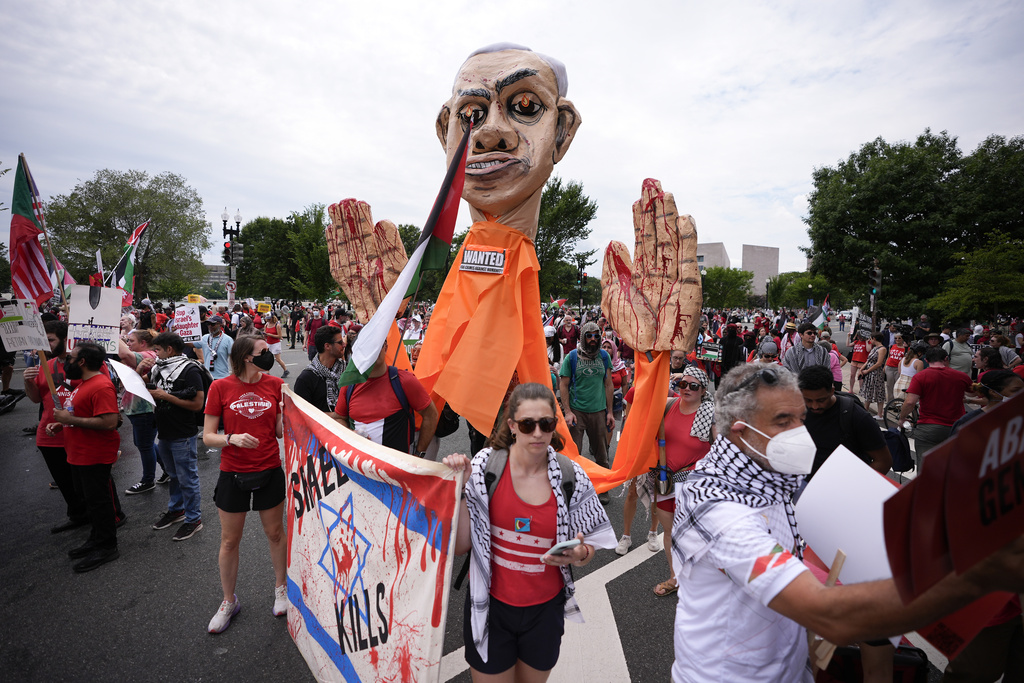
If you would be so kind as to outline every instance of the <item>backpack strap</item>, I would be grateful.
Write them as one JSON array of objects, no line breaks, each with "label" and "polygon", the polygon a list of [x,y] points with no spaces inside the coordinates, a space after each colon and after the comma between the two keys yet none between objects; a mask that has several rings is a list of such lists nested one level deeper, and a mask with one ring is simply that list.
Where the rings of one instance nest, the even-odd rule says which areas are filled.
[{"label": "backpack strap", "polygon": [[492,450],[485,465],[484,480],[487,493],[489,498],[492,496],[497,484],[501,477],[507,464],[509,453],[504,449]]},{"label": "backpack strap", "polygon": [[395,394],[398,399],[400,404],[408,419],[408,434],[410,447],[412,445],[412,441],[415,434],[415,417],[401,383],[397,368],[393,366],[388,366],[388,374],[391,385]]}]

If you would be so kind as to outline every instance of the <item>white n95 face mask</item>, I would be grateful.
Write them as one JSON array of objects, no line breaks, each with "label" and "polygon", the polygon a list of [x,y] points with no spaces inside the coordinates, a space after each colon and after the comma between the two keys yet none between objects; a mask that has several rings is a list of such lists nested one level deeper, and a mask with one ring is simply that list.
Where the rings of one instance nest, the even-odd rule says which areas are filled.
[{"label": "white n95 face mask", "polygon": [[772,468],[776,471],[784,474],[805,475],[811,473],[817,448],[805,426],[802,425],[794,429],[788,430],[771,437],[745,422],[740,421],[736,424],[742,424],[761,435],[769,439],[765,454],[754,449],[745,439],[740,438],[749,448],[768,460]]}]

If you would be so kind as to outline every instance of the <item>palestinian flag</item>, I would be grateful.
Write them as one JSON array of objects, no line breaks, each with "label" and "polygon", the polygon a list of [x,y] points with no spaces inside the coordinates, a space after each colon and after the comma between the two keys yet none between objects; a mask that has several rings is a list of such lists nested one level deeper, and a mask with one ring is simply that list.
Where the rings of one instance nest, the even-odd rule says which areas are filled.
[{"label": "palestinian flag", "polygon": [[142,234],[149,224],[148,220],[137,227],[129,237],[120,259],[110,275],[112,285],[122,290],[123,305],[132,305],[134,285],[134,263],[139,242]]},{"label": "palestinian flag", "polygon": [[814,306],[809,312],[808,317],[817,329],[821,330],[827,325],[829,309],[828,298],[827,294],[820,308]]},{"label": "palestinian flag", "polygon": [[70,296],[68,287],[77,283],[75,279],[69,274],[66,268],[58,259],[53,258],[53,266],[49,267],[50,278],[53,291],[56,293],[63,288],[66,297]]},{"label": "palestinian flag", "polygon": [[15,179],[11,213],[10,240],[10,259],[12,290],[16,298],[33,300],[39,306],[49,300],[53,291],[50,280],[48,265],[38,238],[42,234],[44,222],[41,202],[23,153],[19,158]]},{"label": "palestinian flag", "polygon": [[426,241],[427,247],[405,293],[405,297],[413,297],[418,288],[422,271],[441,270],[445,267],[450,251],[465,178],[465,163],[469,137],[472,125],[466,131],[448,170],[442,186],[420,238],[417,248]]},{"label": "palestinian flag", "polygon": [[372,317],[363,328],[352,348],[351,359],[339,380],[340,387],[365,382],[393,326],[403,299],[414,294],[422,270],[443,268],[450,249],[464,182],[466,155],[471,127],[466,132],[449,167],[443,183],[417,245],[407,264]]}]

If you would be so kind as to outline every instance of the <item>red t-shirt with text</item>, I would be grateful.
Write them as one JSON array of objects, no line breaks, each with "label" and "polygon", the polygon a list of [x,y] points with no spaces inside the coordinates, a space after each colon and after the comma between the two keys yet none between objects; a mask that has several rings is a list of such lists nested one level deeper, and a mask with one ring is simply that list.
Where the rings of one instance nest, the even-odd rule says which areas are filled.
[{"label": "red t-shirt with text", "polygon": [[[53,436],[46,435],[45,426],[55,422],[54,415],[54,405],[44,373],[40,371],[35,380],[43,409],[42,416],[36,431],[36,445],[40,447],[64,447],[64,435],[63,430],[59,430]],[[49,365],[59,400],[62,406],[66,406],[74,387],[79,384],[81,380],[67,381],[72,387],[64,386],[66,382],[63,367],[63,362],[58,359],[54,358],[47,361]]]},{"label": "red t-shirt with text", "polygon": [[254,449],[242,448],[235,445],[225,446],[222,451],[220,469],[226,472],[259,472],[281,466],[281,456],[276,434],[277,419],[281,407],[283,379],[263,373],[256,383],[245,383],[233,375],[213,381],[206,402],[205,414],[222,417],[225,434],[248,434],[259,439],[259,445]]},{"label": "red t-shirt with text", "polygon": [[890,347],[887,359],[885,365],[888,367],[897,367],[905,354],[906,350],[906,347],[900,347],[894,344]]},{"label": "red t-shirt with text", "polygon": [[507,465],[490,499],[489,507],[492,552],[490,593],[495,598],[509,605],[524,607],[541,604],[554,598],[565,586],[559,568],[540,563],[540,557],[556,543],[556,530],[557,504],[553,491],[544,504],[532,505],[521,500],[515,490],[510,471],[511,467]]},{"label": "red t-shirt with text", "polygon": [[852,351],[851,362],[856,363],[865,363],[868,357],[867,344],[865,340],[855,340],[852,345]]},{"label": "red t-shirt with text", "polygon": [[[107,430],[100,430],[65,425],[63,431],[68,463],[74,465],[112,464],[116,462],[120,443],[120,436],[117,429]],[[119,412],[116,389],[107,375],[101,373],[81,382],[72,392],[67,404],[67,409],[77,417],[92,417]]]}]

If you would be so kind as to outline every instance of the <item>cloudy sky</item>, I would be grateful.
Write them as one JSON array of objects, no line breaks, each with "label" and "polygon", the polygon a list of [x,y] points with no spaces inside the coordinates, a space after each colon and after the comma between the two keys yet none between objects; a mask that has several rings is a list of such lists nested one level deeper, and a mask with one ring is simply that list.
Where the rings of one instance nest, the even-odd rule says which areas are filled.
[{"label": "cloudy sky", "polygon": [[[808,243],[803,222],[813,168],[837,163],[870,139],[912,140],[927,127],[956,135],[965,154],[990,134],[1024,134],[1024,2],[990,0],[837,2],[630,2],[612,1],[514,2],[305,2],[48,0],[0,6],[0,74],[0,163],[9,168],[24,151],[43,197],[66,193],[100,168],[180,173],[202,196],[215,246],[203,260],[219,263],[220,213],[283,217],[306,206],[354,197],[370,202],[376,218],[423,225],[444,174],[444,154],[434,132],[434,119],[466,54],[498,40],[517,42],[562,60],[568,68],[569,94],[584,120],[556,174],[580,182],[599,208],[587,248],[604,247],[612,238],[632,243],[631,206],[645,177],[657,178],[696,221],[700,242],[724,241],[735,268],[740,266],[742,243],[780,246],[782,271],[805,269],[799,247]],[[14,171],[0,179],[0,198],[9,208]],[[9,213],[0,214],[0,238],[8,240]],[[468,226],[468,210],[463,206],[458,228]]]}]

